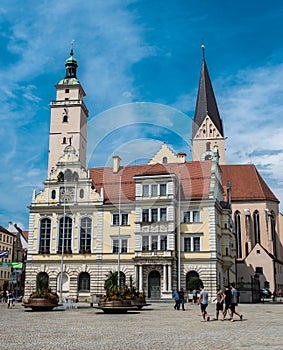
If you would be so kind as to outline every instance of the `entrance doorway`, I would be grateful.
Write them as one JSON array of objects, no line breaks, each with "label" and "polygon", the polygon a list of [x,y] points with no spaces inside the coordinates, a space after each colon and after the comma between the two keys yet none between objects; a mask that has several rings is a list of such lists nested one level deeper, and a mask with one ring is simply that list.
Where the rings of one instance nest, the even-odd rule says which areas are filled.
[{"label": "entrance doorway", "polygon": [[148,297],[152,299],[160,299],[160,273],[157,271],[152,271],[149,273],[148,280]]}]

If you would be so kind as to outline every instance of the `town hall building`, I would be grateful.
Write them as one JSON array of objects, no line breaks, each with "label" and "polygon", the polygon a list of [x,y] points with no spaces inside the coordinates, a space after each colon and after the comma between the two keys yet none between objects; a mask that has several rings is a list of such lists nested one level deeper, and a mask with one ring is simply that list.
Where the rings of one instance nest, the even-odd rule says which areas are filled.
[{"label": "town hall building", "polygon": [[225,160],[225,143],[224,130],[217,106],[205,59],[203,55],[198,94],[192,129],[192,161],[187,161],[185,152],[176,154],[165,142],[148,164],[123,166],[123,160],[117,155],[113,155],[113,167],[86,168],[87,128],[88,110],[84,102],[85,92],[77,77],[77,61],[72,52],[66,63],[66,76],[56,84],[56,99],[51,102],[48,166],[48,177],[44,182],[44,188],[38,193],[34,192],[30,207],[29,230],[29,245],[26,269],[25,297],[34,292],[39,276],[45,276],[51,289],[61,293],[64,298],[83,301],[91,299],[94,294],[104,294],[104,281],[108,271],[120,271],[120,276],[127,285],[131,279],[139,291],[144,291],[148,299],[153,300],[171,298],[173,289],[188,288],[191,277],[200,277],[211,296],[215,295],[216,286],[233,282],[242,283],[258,277],[260,285],[275,289],[283,287],[283,263],[282,238],[279,231],[280,224],[279,201],[261,177],[254,165],[226,165]]}]

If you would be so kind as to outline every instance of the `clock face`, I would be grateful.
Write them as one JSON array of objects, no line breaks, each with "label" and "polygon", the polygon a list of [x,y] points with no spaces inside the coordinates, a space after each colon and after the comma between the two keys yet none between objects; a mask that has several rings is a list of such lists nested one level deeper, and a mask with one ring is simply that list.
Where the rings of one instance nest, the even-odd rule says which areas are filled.
[{"label": "clock face", "polygon": [[60,190],[60,197],[61,201],[67,200],[65,201],[69,202],[74,200],[74,194],[75,192],[73,187],[61,187]]}]

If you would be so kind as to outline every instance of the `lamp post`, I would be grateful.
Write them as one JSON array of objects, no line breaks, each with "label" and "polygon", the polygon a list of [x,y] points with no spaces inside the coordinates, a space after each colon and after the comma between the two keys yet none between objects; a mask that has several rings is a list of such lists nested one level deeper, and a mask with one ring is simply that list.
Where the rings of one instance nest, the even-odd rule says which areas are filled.
[{"label": "lamp post", "polygon": [[181,259],[180,255],[181,251],[181,234],[180,230],[181,220],[181,176],[179,172],[178,194],[178,217],[177,236],[178,242],[177,240],[178,258],[178,290],[180,290],[181,286]]},{"label": "lamp post", "polygon": [[120,230],[121,222],[120,224],[121,216],[121,176],[120,174],[119,181],[119,191],[118,208],[118,282],[117,280],[118,290],[120,287],[120,249],[121,245],[120,240]]}]

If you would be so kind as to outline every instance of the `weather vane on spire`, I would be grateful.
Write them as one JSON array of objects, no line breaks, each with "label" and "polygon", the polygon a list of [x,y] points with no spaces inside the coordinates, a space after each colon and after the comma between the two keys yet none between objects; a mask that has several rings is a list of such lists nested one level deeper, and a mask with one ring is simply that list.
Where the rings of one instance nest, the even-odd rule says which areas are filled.
[{"label": "weather vane on spire", "polygon": [[204,41],[202,41],[202,47],[201,45],[202,51],[202,55],[204,59],[205,54],[204,56],[205,48]]},{"label": "weather vane on spire", "polygon": [[71,41],[71,55],[73,55],[73,49],[75,41],[73,38]]}]

